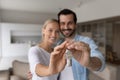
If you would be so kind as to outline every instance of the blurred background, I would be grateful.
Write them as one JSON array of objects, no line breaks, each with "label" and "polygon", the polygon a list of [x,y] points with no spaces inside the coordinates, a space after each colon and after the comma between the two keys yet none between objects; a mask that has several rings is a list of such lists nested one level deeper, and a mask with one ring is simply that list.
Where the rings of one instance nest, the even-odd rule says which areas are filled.
[{"label": "blurred background", "polygon": [[[120,0],[0,0],[0,75],[0,80],[5,80],[2,78],[7,78],[6,80],[9,78],[13,68],[12,64],[14,60],[16,60],[27,63],[28,61],[27,57],[28,51],[31,46],[33,46],[39,42],[41,38],[41,28],[45,20],[49,19],[50,18],[56,18],[57,20],[57,13],[62,9],[67,8],[72,10],[76,12],[78,20],[77,25],[78,27],[77,32],[82,35],[90,37],[94,39],[100,50],[103,54],[106,60],[106,67],[104,71],[102,72],[96,73],[92,73],[94,74],[89,76],[94,78],[94,80],[119,80],[120,78],[119,76],[120,72],[120,45],[119,47],[120,41]],[[1,76],[3,75],[5,76],[5,73],[7,77],[2,77]]]}]

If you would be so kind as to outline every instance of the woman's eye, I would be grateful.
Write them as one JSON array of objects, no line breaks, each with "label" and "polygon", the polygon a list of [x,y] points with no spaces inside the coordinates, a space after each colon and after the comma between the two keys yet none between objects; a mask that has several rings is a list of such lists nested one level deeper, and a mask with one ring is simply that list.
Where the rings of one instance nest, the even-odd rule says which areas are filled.
[{"label": "woman's eye", "polygon": [[56,33],[59,33],[59,31],[56,31]]},{"label": "woman's eye", "polygon": [[47,30],[50,32],[52,32],[52,30]]}]

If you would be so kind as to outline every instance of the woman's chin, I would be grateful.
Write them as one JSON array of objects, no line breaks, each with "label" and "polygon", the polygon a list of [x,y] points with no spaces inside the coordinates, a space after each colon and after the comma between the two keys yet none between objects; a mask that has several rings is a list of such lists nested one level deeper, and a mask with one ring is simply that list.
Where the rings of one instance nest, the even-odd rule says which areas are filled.
[{"label": "woman's chin", "polygon": [[49,42],[53,45],[56,44],[57,41],[51,41]]}]

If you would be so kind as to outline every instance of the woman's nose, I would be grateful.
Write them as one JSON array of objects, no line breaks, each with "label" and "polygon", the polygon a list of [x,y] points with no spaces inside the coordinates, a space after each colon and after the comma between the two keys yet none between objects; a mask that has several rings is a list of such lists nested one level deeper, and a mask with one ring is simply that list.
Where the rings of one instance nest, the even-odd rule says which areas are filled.
[{"label": "woman's nose", "polygon": [[52,36],[55,37],[56,36],[56,32],[52,32]]}]

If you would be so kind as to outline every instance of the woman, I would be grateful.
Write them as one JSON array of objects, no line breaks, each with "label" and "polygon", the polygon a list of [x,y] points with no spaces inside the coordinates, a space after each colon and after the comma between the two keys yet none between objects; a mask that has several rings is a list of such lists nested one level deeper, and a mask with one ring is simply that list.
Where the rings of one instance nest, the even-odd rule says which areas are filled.
[{"label": "woman", "polygon": [[56,42],[59,38],[59,24],[57,20],[53,19],[49,20],[47,20],[43,26],[42,31],[42,40],[39,44],[35,46],[30,48],[28,56],[30,66],[30,70],[32,74],[32,80],[57,80],[59,72],[60,72],[64,69],[66,62],[65,58],[66,44],[67,42],[66,41],[61,44],[62,45],[57,46],[53,49],[52,47]]}]

